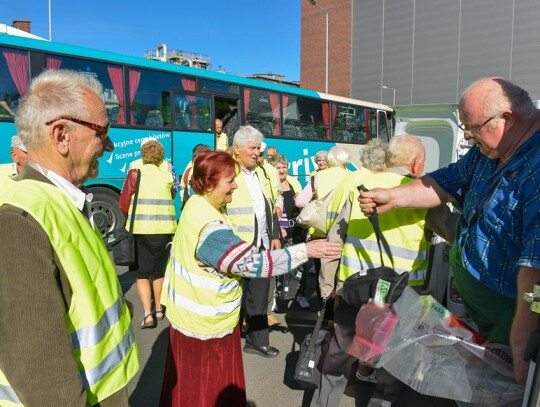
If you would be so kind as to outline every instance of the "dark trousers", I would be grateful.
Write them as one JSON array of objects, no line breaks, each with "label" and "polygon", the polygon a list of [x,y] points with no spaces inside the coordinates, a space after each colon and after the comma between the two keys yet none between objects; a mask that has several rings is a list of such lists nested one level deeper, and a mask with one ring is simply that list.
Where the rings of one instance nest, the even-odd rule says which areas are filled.
[{"label": "dark trousers", "polygon": [[331,341],[323,362],[321,384],[319,388],[315,390],[310,407],[337,407],[347,385],[349,372],[355,360],[348,352],[355,334],[355,322],[358,309],[348,306],[338,295],[335,300],[334,327],[334,334]]},{"label": "dark trousers", "polygon": [[244,319],[248,325],[248,329],[246,335],[246,341],[253,345],[260,347],[269,345],[269,333],[267,312],[268,308],[268,303],[270,283],[270,279],[264,278],[244,278],[242,284],[243,288],[242,307],[242,312]]}]

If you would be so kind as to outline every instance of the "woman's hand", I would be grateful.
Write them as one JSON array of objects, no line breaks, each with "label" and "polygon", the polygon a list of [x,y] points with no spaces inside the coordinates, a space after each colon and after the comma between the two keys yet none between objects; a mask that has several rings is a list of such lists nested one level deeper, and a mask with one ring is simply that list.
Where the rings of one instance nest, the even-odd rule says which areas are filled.
[{"label": "woman's hand", "polygon": [[308,257],[313,258],[340,258],[342,251],[342,245],[339,243],[331,242],[321,239],[316,239],[306,243],[306,246]]}]

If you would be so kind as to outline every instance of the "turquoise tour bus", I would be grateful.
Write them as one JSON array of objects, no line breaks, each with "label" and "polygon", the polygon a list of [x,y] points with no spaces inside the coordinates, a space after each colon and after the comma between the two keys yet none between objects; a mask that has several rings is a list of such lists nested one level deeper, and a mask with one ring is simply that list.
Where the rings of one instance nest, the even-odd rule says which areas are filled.
[{"label": "turquoise tour bus", "polygon": [[20,97],[25,94],[31,79],[45,69],[69,69],[84,72],[99,79],[104,89],[102,96],[111,126],[110,137],[115,147],[114,152],[104,154],[100,162],[99,177],[86,183],[94,195],[93,205],[94,218],[104,234],[124,220],[117,206],[117,199],[131,161],[140,158],[140,141],[146,137],[154,137],[164,144],[166,160],[171,161],[179,177],[191,158],[193,146],[202,143],[214,147],[214,119],[222,119],[229,142],[240,125],[249,124],[259,129],[265,137],[265,142],[275,147],[289,159],[289,174],[297,175],[304,184],[307,175],[315,169],[314,154],[320,150],[327,150],[335,145],[341,145],[349,151],[353,160],[352,167],[358,166],[358,149],[370,139],[377,137],[387,142],[391,134],[393,109],[384,105],[334,96],[283,84],[239,76],[173,63],[171,58],[165,61],[123,55],[42,40],[6,35],[0,37],[0,164],[9,162],[10,138],[16,131],[11,111],[16,113]]}]

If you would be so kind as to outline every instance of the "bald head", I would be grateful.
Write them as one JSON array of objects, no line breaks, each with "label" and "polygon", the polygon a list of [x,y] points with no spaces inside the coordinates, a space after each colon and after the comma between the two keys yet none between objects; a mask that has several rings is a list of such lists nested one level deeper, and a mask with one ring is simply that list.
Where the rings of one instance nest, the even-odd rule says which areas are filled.
[{"label": "bald head", "polygon": [[403,167],[409,170],[409,171],[414,178],[420,177],[423,171],[426,157],[425,149],[419,137],[412,135],[400,135],[392,138],[388,146],[388,167]]},{"label": "bald head", "polygon": [[459,103],[460,116],[466,121],[470,116],[479,115],[490,117],[506,110],[510,111],[518,117],[526,120],[535,115],[536,109],[527,91],[516,85],[502,78],[496,77],[486,77],[478,80],[472,83],[463,93]]}]

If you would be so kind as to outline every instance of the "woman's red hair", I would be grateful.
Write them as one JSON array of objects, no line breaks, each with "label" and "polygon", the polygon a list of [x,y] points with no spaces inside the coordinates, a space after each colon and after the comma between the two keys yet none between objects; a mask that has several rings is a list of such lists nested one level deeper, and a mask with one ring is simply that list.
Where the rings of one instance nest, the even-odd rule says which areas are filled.
[{"label": "woman's red hair", "polygon": [[228,153],[221,151],[209,151],[205,152],[202,152],[196,156],[193,165],[193,173],[191,182],[191,186],[194,192],[201,195],[217,186],[222,177],[227,176],[232,173],[235,173],[238,165],[236,161]]}]

